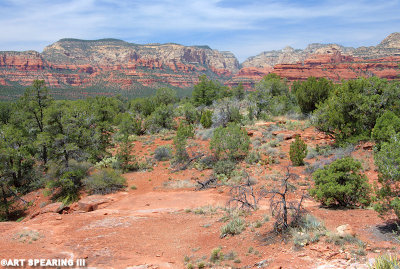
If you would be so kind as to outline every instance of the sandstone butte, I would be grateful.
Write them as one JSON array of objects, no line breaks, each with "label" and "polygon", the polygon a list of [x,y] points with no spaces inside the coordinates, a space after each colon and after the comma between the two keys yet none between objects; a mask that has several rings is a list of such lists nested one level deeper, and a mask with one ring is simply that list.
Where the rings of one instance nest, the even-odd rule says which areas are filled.
[{"label": "sandstone butte", "polygon": [[230,87],[242,83],[247,87],[251,87],[264,76],[272,72],[291,81],[304,80],[310,76],[325,77],[335,81],[360,77],[377,76],[391,80],[399,78],[400,70],[400,33],[393,33],[376,46],[355,48],[345,47],[335,44],[311,44],[304,50],[295,49],[288,47],[278,51],[268,51],[247,59],[241,65],[232,53],[214,50],[206,46],[185,46],[171,43],[165,44],[153,44],[139,45],[115,39],[87,40],[69,39],[62,39],[55,43],[46,47],[42,53],[31,51],[18,52],[12,51],[0,51],[0,86],[0,97],[4,97],[4,86],[21,88],[31,85],[34,79],[44,79],[49,87],[53,89],[82,89],[88,88],[111,89],[130,91],[167,86],[182,88],[192,87],[197,82],[200,75],[205,74],[212,79],[217,79]]}]

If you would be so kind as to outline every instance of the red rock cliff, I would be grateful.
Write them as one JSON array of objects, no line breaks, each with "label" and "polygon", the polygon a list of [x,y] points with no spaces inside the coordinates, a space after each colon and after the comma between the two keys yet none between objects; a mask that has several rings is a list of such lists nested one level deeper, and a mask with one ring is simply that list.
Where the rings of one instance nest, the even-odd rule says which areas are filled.
[{"label": "red rock cliff", "polygon": [[337,81],[356,78],[362,76],[377,76],[389,79],[399,79],[400,49],[400,33],[395,33],[388,36],[377,46],[355,48],[345,47],[335,44],[312,44],[303,50],[296,50],[290,47],[277,51],[264,52],[245,61],[240,70],[238,61],[232,53],[213,50],[207,46],[186,46],[175,44],[156,44],[138,45],[114,39],[92,40],[63,39],[47,47],[40,53],[34,51],[18,52],[0,52],[0,86],[29,86],[36,79],[44,79],[50,88],[59,89],[75,88],[80,89],[90,88],[95,89],[109,89],[135,91],[149,87],[154,88],[168,86],[184,88],[193,86],[197,82],[200,75],[205,74],[213,79],[217,79],[226,84],[232,86],[242,82],[246,87],[251,87],[264,76],[272,72],[291,81],[307,79],[309,76],[324,77]]},{"label": "red rock cliff", "polygon": [[63,39],[45,48],[42,54],[34,51],[20,52],[0,52],[0,85],[18,85],[26,86],[31,84],[36,79],[44,79],[51,88],[64,88],[75,87],[84,88],[88,87],[111,88],[134,90],[143,87],[158,87],[163,86],[188,87],[196,83],[200,74],[206,74],[213,78],[225,80],[230,77],[239,70],[239,64],[233,53],[213,50],[206,46],[184,46],[176,44],[156,44],[140,45],[128,43],[120,40],[109,39],[89,41],[72,39]]},{"label": "red rock cliff", "polygon": [[363,47],[355,49],[334,44],[322,45],[324,44],[311,44],[304,50],[295,50],[289,47],[279,51],[264,52],[256,56],[251,57],[244,62],[239,72],[229,80],[226,84],[231,86],[236,85],[241,82],[247,87],[251,87],[256,83],[264,76],[272,72],[291,81],[300,80],[304,80],[311,76],[328,78],[334,81],[339,81],[343,79],[353,79],[359,77],[377,76],[388,79],[400,79],[400,33],[394,33],[385,38],[380,44],[375,47]]}]

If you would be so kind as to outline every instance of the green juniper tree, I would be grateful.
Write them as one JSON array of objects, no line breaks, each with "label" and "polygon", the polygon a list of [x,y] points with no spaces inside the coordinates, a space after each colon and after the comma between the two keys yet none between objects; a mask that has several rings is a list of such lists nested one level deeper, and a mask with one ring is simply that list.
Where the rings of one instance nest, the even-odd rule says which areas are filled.
[{"label": "green juniper tree", "polygon": [[368,205],[370,202],[370,187],[368,183],[367,178],[361,171],[362,166],[360,162],[356,161],[350,157],[344,157],[346,158],[336,160],[329,165],[323,168],[318,170],[313,173],[313,178],[315,182],[315,186],[310,189],[310,193],[316,200],[321,202],[324,206],[349,206]]},{"label": "green juniper tree", "polygon": [[189,155],[186,149],[187,143],[187,139],[190,138],[194,137],[194,132],[193,127],[192,125],[181,122],[178,127],[176,135],[173,141],[173,142],[175,149],[175,161],[178,163],[182,163],[188,160],[189,156]]},{"label": "green juniper tree", "polygon": [[23,96],[20,100],[19,106],[20,112],[20,117],[25,119],[25,125],[30,126],[26,128],[33,128],[32,131],[35,140],[37,140],[37,145],[41,147],[41,159],[46,165],[48,158],[47,146],[48,141],[41,136],[45,130],[45,113],[46,109],[50,106],[53,101],[45,84],[44,80],[34,80],[32,87],[27,88]]},{"label": "green juniper tree", "polygon": [[379,184],[376,187],[376,196],[377,200],[374,206],[377,211],[383,215],[391,212],[395,213],[398,219],[400,219],[400,133],[396,133],[390,138],[388,142],[383,142],[379,150],[374,156],[376,167],[377,165],[379,174],[378,179]]},{"label": "green juniper tree", "polygon": [[307,146],[305,142],[301,139],[299,135],[296,135],[295,140],[295,141],[290,144],[290,149],[289,153],[290,159],[293,165],[296,166],[300,166],[304,165],[304,159],[307,155]]},{"label": "green juniper tree", "polygon": [[292,90],[294,92],[297,102],[299,105],[302,112],[306,114],[310,113],[315,110],[318,104],[325,101],[328,97],[333,88],[333,82],[325,78],[320,78],[318,79],[314,77],[309,77],[306,81],[302,82],[298,82],[296,81],[293,83]]},{"label": "green juniper tree", "polygon": [[192,99],[195,106],[199,106],[203,105],[208,106],[212,104],[215,100],[228,96],[229,96],[229,92],[227,87],[222,85],[207,78],[206,75],[203,75],[199,77],[199,83],[194,86],[194,89],[192,95]]}]

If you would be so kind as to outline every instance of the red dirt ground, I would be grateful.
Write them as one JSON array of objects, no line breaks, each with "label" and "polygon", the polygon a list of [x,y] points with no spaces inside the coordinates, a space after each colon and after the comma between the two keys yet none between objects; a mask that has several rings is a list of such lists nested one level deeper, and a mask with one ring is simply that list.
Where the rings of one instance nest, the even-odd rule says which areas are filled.
[{"label": "red dirt ground", "polygon": [[[212,268],[261,268],[263,263],[265,268],[367,268],[365,263],[370,259],[387,252],[396,253],[398,246],[390,235],[381,233],[377,226],[386,224],[373,209],[326,209],[310,198],[305,199],[304,206],[307,211],[323,222],[329,231],[334,232],[339,225],[349,224],[357,237],[366,244],[365,253],[360,255],[354,254],[354,246],[337,246],[332,243],[327,243],[324,237],[318,242],[307,245],[300,249],[295,249],[291,240],[284,240],[280,237],[271,237],[273,222],[272,217],[259,228],[253,228],[249,224],[240,235],[220,238],[220,229],[225,224],[221,219],[225,214],[223,209],[229,199],[229,186],[220,186],[202,191],[196,191],[194,187],[197,179],[204,180],[211,174],[211,170],[199,171],[193,168],[173,174],[169,162],[159,162],[152,171],[128,173],[124,174],[129,186],[126,191],[107,195],[108,202],[101,204],[97,210],[89,212],[81,212],[74,204],[68,214],[44,213],[30,218],[45,202],[50,203],[48,198],[39,190],[24,197],[35,204],[28,211],[28,216],[21,222],[0,222],[0,259],[63,258],[85,258],[87,266],[93,268],[186,268],[189,261],[195,266],[201,261],[209,263],[212,250],[219,247],[225,255],[232,251],[236,253],[235,260],[224,260]],[[286,154],[279,164],[263,165],[242,165],[258,182],[256,186],[271,186],[278,183],[264,176],[278,172],[285,173],[285,167],[290,164],[288,156],[289,146],[293,138],[281,142],[278,148]],[[333,142],[311,127],[304,130],[288,130],[276,131],[285,135],[299,133],[309,146],[328,144]],[[377,177],[373,164],[372,151],[368,146],[361,145],[351,155],[364,162],[366,175],[372,183]],[[163,140],[159,137],[152,138],[149,136],[136,142],[135,150],[140,156],[147,155],[160,145],[172,144],[172,140]],[[303,191],[307,190],[312,181],[305,171],[305,167],[295,167],[290,170],[300,176],[296,179],[297,189],[290,199],[298,199]],[[260,209],[245,217],[246,223],[251,224],[271,214],[268,204],[268,199],[263,199],[259,205]],[[252,140],[262,137],[263,127],[273,124],[264,122],[250,128],[253,133]],[[202,147],[207,148],[208,141],[194,140]],[[196,214],[195,210],[203,206],[206,214]],[[146,140],[154,140],[150,145],[142,142]],[[184,185],[179,185],[179,180],[186,180]],[[306,161],[310,163],[316,162],[314,158]],[[132,184],[136,186],[136,190],[131,189]]]}]

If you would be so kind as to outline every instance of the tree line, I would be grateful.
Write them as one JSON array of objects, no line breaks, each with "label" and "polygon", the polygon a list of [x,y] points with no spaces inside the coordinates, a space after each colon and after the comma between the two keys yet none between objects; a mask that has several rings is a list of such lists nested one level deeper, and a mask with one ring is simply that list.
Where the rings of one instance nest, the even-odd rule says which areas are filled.
[{"label": "tree line", "polygon": [[[231,89],[202,75],[194,87],[191,98],[178,98],[175,90],[160,87],[153,96],[126,100],[120,97],[108,97],[100,96],[77,101],[53,100],[43,81],[36,80],[16,102],[0,102],[0,213],[4,219],[13,219],[13,204],[24,194],[36,189],[46,187],[53,199],[68,203],[79,199],[79,192],[84,190],[90,193],[108,193],[122,188],[126,185],[119,173],[141,169],[149,164],[139,162],[133,151],[132,137],[169,130],[177,130],[174,142],[176,162],[184,162],[188,159],[186,139],[193,137],[194,129],[210,130],[212,137],[210,148],[216,155],[215,169],[227,172],[239,161],[248,155],[249,145],[243,126],[258,120],[270,120],[272,116],[287,115],[308,118],[316,128],[332,137],[337,146],[362,140],[373,140],[376,144],[374,155],[379,172],[379,182],[373,197],[376,209],[381,213],[394,211],[400,218],[400,173],[400,83],[374,77],[351,80],[335,84],[327,79],[310,77],[305,81],[291,84],[274,74],[269,74],[256,84],[254,90],[246,92],[242,84]],[[94,165],[98,171],[93,175],[89,175],[88,171]],[[351,163],[347,167],[359,167]]]}]

